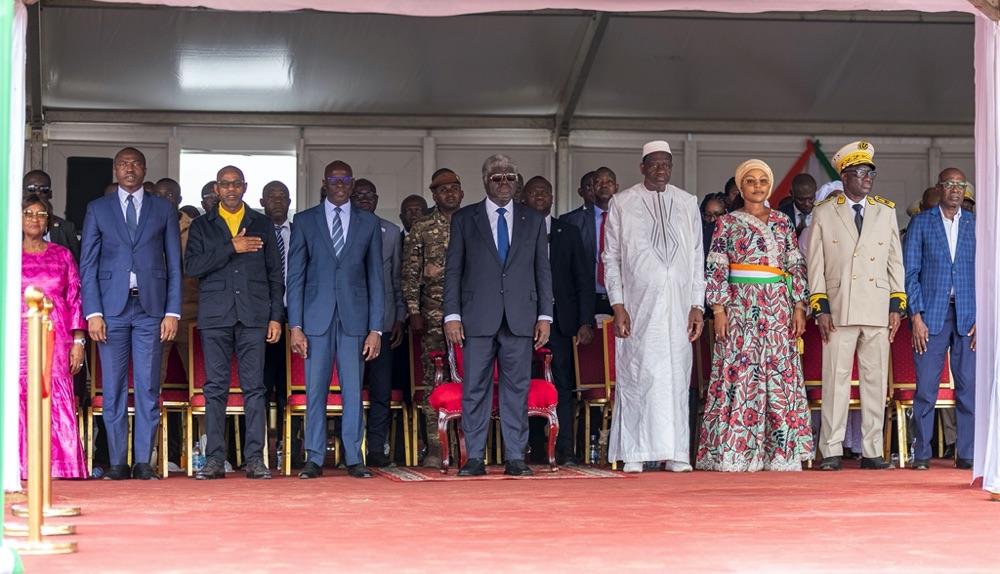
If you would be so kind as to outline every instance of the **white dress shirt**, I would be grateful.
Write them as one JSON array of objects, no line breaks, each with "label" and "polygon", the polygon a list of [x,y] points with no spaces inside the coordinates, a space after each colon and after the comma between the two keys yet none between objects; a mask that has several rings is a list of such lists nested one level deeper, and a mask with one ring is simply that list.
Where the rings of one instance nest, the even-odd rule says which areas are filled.
[{"label": "white dress shirt", "polygon": [[[345,243],[345,246],[349,229],[350,221],[351,202],[347,201],[344,205],[339,206],[341,210],[340,216]],[[338,207],[331,202],[328,197],[325,201],[328,231],[331,238],[333,233],[333,219],[336,215],[335,208]]]}]

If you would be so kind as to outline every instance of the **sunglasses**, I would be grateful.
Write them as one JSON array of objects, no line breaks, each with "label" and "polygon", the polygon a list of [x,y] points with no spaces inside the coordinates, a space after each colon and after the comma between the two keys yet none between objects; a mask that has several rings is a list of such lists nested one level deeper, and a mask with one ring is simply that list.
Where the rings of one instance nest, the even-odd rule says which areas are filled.
[{"label": "sunglasses", "polygon": [[25,209],[22,213],[23,213],[24,218],[29,219],[33,218],[42,219],[46,219],[49,214],[47,211],[41,210],[37,211],[33,211],[29,209]]},{"label": "sunglasses", "polygon": [[33,193],[37,192],[41,192],[46,193],[51,191],[51,187],[43,185],[30,184],[24,188],[26,192]]},{"label": "sunglasses", "polygon": [[337,177],[335,176],[325,177],[325,180],[329,185],[334,186],[340,184],[344,185],[348,185],[355,179],[351,176]]},{"label": "sunglasses", "polygon": [[505,180],[509,182],[513,182],[517,180],[517,173],[499,173],[497,174],[493,174],[487,177],[489,180],[495,183],[498,183]]},{"label": "sunglasses", "polygon": [[857,168],[853,169],[848,169],[844,171],[851,174],[854,177],[859,180],[863,179],[867,176],[870,180],[875,180],[877,175],[875,170],[872,170],[864,168]]},{"label": "sunglasses", "polygon": [[968,186],[967,182],[946,181],[938,183],[945,189],[948,190],[952,189],[956,187],[964,191]]}]

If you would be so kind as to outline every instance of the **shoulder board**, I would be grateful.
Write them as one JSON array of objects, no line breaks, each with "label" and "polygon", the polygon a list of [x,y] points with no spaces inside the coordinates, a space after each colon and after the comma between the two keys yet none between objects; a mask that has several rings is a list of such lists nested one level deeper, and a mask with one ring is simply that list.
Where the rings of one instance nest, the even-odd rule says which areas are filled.
[{"label": "shoulder board", "polygon": [[841,194],[837,196],[837,205],[841,205],[845,204],[846,200],[845,195]]},{"label": "shoulder board", "polygon": [[822,205],[831,201],[835,197],[831,196],[830,196],[814,204],[817,206]]},{"label": "shoulder board", "polygon": [[874,196],[874,201],[885,205],[889,207],[890,208],[894,208],[895,206],[894,202],[891,201],[886,199],[879,196]]}]

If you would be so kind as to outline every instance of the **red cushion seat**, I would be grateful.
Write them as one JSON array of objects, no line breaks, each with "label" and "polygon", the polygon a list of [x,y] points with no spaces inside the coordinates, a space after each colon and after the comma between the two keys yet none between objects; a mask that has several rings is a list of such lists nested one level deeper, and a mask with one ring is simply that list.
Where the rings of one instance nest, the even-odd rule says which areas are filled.
[{"label": "red cushion seat", "polygon": [[[915,394],[915,389],[896,389],[892,398],[895,401],[899,401],[904,402],[913,401]],[[948,388],[940,388],[938,392],[938,400],[955,400],[955,393],[954,389]]]},{"label": "red cushion seat", "polygon": [[450,382],[452,383],[444,383],[440,385],[432,391],[429,397],[429,404],[435,411],[450,413],[462,413],[462,383]]},{"label": "red cushion seat", "polygon": [[[242,393],[230,393],[228,396],[227,407],[238,407],[242,408],[244,406]],[[206,405],[205,396],[201,393],[196,393],[190,397],[190,405],[193,407],[197,407],[204,408]]]},{"label": "red cushion seat", "polygon": [[[288,396],[287,406],[306,406],[306,393],[294,393]],[[327,398],[327,406],[342,406],[343,402],[342,395],[339,393],[328,393]]]},{"label": "red cushion seat", "polygon": [[528,409],[544,410],[555,407],[558,401],[558,393],[553,383],[547,381],[543,379],[532,379],[528,395]]}]

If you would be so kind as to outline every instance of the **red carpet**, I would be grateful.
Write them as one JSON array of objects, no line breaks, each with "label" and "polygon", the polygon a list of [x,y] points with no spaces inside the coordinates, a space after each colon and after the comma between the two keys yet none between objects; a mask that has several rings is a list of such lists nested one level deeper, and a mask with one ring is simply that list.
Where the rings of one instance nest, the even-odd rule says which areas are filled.
[{"label": "red carpet", "polygon": [[367,481],[347,478],[344,471],[331,471],[316,481],[280,478],[265,482],[249,481],[237,474],[224,480],[200,482],[180,477],[157,482],[55,481],[55,500],[82,506],[86,515],[76,518],[80,551],[77,555],[24,558],[29,573],[130,572],[464,572],[492,570],[535,572],[653,571],[662,572],[997,572],[1000,503],[989,502],[987,493],[967,485],[972,473],[947,468],[940,460],[928,471],[859,471],[855,461],[845,471],[735,475],[701,472],[682,474],[651,472],[630,480],[523,480],[398,483],[379,476]]}]

